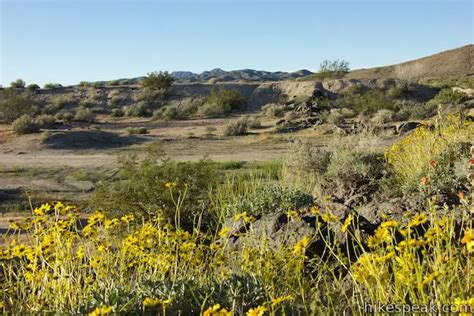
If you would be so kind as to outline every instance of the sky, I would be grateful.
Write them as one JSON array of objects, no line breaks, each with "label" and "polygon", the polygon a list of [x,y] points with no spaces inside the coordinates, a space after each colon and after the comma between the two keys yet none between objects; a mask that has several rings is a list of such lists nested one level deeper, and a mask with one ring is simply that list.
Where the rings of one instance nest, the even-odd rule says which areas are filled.
[{"label": "sky", "polygon": [[473,0],[439,0],[359,1],[355,0],[317,1],[264,0],[254,1],[198,0],[152,1],[70,0],[42,1],[0,0],[0,63],[1,85],[8,86],[14,79],[21,78],[29,84],[59,83],[67,85],[85,81],[109,80],[142,76],[152,71],[174,71],[183,70],[197,72],[218,68],[232,70],[249,68],[272,71],[295,71],[301,69],[317,71],[322,60],[343,59],[349,61],[352,69],[374,67],[402,62],[473,43]]}]

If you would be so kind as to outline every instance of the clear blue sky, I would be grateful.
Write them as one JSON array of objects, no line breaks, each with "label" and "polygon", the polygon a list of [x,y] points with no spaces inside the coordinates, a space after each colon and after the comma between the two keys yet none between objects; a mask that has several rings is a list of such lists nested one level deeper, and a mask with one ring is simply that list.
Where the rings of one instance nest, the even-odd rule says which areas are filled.
[{"label": "clear blue sky", "polygon": [[82,81],[106,80],[140,76],[155,70],[187,70],[198,72],[218,67],[228,70],[248,68],[275,71],[292,71],[304,68],[315,71],[322,60],[340,58],[349,61],[352,69],[397,63],[473,43],[473,1],[406,0],[402,1],[225,1],[106,1],[102,0],[50,1],[17,1],[1,0],[1,84],[5,86],[17,78],[40,84],[51,82],[73,84]]}]

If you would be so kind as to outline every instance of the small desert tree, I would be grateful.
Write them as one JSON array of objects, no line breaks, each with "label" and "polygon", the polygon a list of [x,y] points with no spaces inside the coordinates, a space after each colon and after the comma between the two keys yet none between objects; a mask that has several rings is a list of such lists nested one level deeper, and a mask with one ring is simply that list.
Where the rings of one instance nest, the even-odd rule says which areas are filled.
[{"label": "small desert tree", "polygon": [[7,89],[2,92],[0,103],[0,120],[8,123],[12,122],[21,116],[25,114],[31,114],[34,112],[34,108],[32,100],[28,96],[20,94],[15,91],[11,89]]},{"label": "small desert tree", "polygon": [[25,88],[26,84],[24,80],[20,79],[18,79],[10,83],[11,88],[14,88],[21,89]]},{"label": "small desert tree", "polygon": [[349,62],[342,60],[337,59],[337,60],[332,61],[328,60],[324,60],[320,65],[320,69],[317,74],[320,79],[333,78],[340,78],[350,70],[349,66]]},{"label": "small desert tree", "polygon": [[144,78],[141,82],[142,87],[145,88],[152,90],[165,90],[172,86],[174,79],[167,71],[163,72],[159,71],[161,72],[154,72],[148,73],[147,77]]}]

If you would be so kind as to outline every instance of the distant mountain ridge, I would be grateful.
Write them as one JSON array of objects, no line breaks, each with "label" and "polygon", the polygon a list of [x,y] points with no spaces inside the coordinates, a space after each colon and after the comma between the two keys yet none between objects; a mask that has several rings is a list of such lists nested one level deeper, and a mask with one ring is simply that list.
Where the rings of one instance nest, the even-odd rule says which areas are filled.
[{"label": "distant mountain ridge", "polygon": [[274,72],[250,69],[235,70],[231,71],[226,71],[219,68],[216,68],[209,71],[205,71],[199,74],[187,71],[175,71],[170,74],[179,82],[202,82],[214,79],[220,82],[245,81],[275,81],[299,78],[305,76],[312,74],[312,72],[304,69],[294,72],[284,72],[280,71]]},{"label": "distant mountain ridge", "polygon": [[[304,69],[293,72],[284,72],[280,71],[274,72],[250,69],[235,70],[231,71],[226,71],[219,68],[217,68],[203,72],[199,74],[188,71],[174,71],[170,73],[176,82],[182,83],[205,82],[212,80],[218,82],[232,82],[247,81],[254,82],[277,81],[300,78],[313,74],[311,71]],[[140,82],[145,77],[139,77],[128,79],[125,78],[116,80],[122,83],[135,84]],[[105,83],[105,81],[101,81],[98,83]]]}]

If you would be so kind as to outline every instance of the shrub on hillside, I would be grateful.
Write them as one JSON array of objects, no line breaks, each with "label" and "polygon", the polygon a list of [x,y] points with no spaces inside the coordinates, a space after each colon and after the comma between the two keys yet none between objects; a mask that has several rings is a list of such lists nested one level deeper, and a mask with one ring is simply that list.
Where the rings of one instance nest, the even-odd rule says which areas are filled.
[{"label": "shrub on hillside", "polygon": [[16,89],[24,89],[26,84],[24,80],[20,79],[18,79],[16,80],[12,82],[11,81],[10,87]]},{"label": "shrub on hillside", "polygon": [[396,103],[392,100],[386,97],[384,93],[380,91],[376,90],[370,90],[361,94],[351,95],[344,95],[340,102],[344,107],[352,108],[359,113],[364,112],[370,113],[374,113],[382,109],[397,110]]},{"label": "shrub on hillside", "polygon": [[159,71],[161,72],[154,72],[148,73],[146,77],[140,82],[143,88],[151,90],[166,90],[171,87],[172,84],[174,80],[173,78],[167,71],[163,72]]},{"label": "shrub on hillside", "polygon": [[145,127],[128,127],[127,129],[127,133],[130,135],[140,135],[147,134],[149,132],[147,128]]},{"label": "shrub on hillside", "polygon": [[342,113],[340,109],[331,109],[329,113],[327,114],[326,119],[329,123],[337,125],[340,124],[344,123],[345,119],[345,115]]},{"label": "shrub on hillside", "polygon": [[472,140],[474,136],[474,123],[469,121],[465,121],[458,115],[452,115],[447,117],[439,117],[435,126],[432,130],[427,126],[420,127],[412,134],[390,147],[385,154],[386,159],[394,173],[394,178],[395,186],[405,193],[425,191],[435,192],[437,190],[446,190],[448,186],[440,185],[434,185],[439,181],[451,183],[452,181],[448,179],[442,179],[447,177],[451,179],[455,174],[453,169],[456,161],[460,160],[466,162],[468,159],[466,146],[461,144],[469,144]]},{"label": "shrub on hillside", "polygon": [[90,123],[94,121],[95,117],[95,115],[91,109],[83,107],[79,107],[76,111],[75,115],[74,116],[74,120],[77,121],[89,122]]},{"label": "shrub on hillside", "polygon": [[25,114],[32,114],[35,110],[32,99],[29,96],[16,93],[15,90],[7,89],[2,92],[2,97],[0,101],[0,120],[9,123],[13,122],[16,119]]},{"label": "shrub on hillside", "polygon": [[41,114],[43,115],[36,116],[34,119],[35,124],[36,123],[38,127],[42,128],[47,127],[49,127],[54,124],[56,120],[54,116],[45,114]]},{"label": "shrub on hillside", "polygon": [[[202,217],[202,223],[209,224],[212,220],[209,213],[203,211],[210,205],[208,192],[218,181],[215,165],[206,159],[198,162],[176,162],[165,157],[161,148],[155,144],[149,147],[145,157],[142,161],[136,156],[125,156],[120,159],[120,178],[115,181],[107,181],[102,183],[93,195],[92,202],[95,208],[114,211],[120,214],[134,212],[141,215],[153,216],[158,215],[163,216],[165,221],[174,224],[179,221],[180,226],[189,229]],[[176,214],[177,203],[179,203],[182,214]]]},{"label": "shrub on hillside", "polygon": [[30,115],[25,114],[13,121],[12,126],[12,130],[15,134],[20,135],[37,132],[39,130],[38,126],[34,120]]},{"label": "shrub on hillside", "polygon": [[245,196],[240,198],[226,206],[226,211],[229,217],[245,211],[247,215],[254,216],[260,216],[275,213],[287,212],[291,210],[296,210],[311,205],[313,202],[313,198],[309,195],[297,190],[286,189],[278,185],[272,185],[268,186],[263,186]]},{"label": "shrub on hillside", "polygon": [[285,105],[283,104],[270,103],[268,104],[267,104],[262,107],[262,111],[264,115],[270,118],[279,118],[284,116],[285,112]]},{"label": "shrub on hillside", "polygon": [[247,134],[248,128],[248,123],[246,119],[240,119],[229,123],[225,128],[224,133],[225,136],[239,136]]},{"label": "shrub on hillside", "polygon": [[430,102],[435,104],[454,105],[460,104],[468,99],[467,95],[463,93],[458,91],[454,91],[453,89],[449,88],[445,88],[440,91]]},{"label": "shrub on hillside", "polygon": [[111,113],[111,116],[114,117],[123,117],[125,114],[123,110],[121,109],[113,109]]},{"label": "shrub on hillside", "polygon": [[144,101],[140,101],[132,105],[124,107],[124,111],[126,116],[139,117],[148,117],[152,115],[154,109],[154,105],[152,103]]},{"label": "shrub on hillside", "polygon": [[40,86],[36,84],[31,84],[26,87],[28,91],[33,92],[40,90]]},{"label": "shrub on hillside", "polygon": [[246,99],[244,95],[240,92],[236,90],[230,90],[220,87],[220,88],[213,90],[199,110],[199,113],[204,116],[220,116],[228,114],[232,112],[244,110],[246,106]]},{"label": "shrub on hillside", "polygon": [[44,85],[44,89],[59,89],[63,87],[61,84],[57,83],[48,83]]},{"label": "shrub on hillside", "polygon": [[373,115],[371,119],[371,122],[376,125],[380,125],[393,121],[394,117],[394,112],[390,110],[385,109],[381,109],[383,110],[380,110]]},{"label": "shrub on hillside", "polygon": [[334,79],[343,77],[350,70],[349,66],[349,62],[348,62],[344,60],[338,60],[340,59],[332,61],[328,60],[324,60],[320,65],[320,70],[316,73],[316,77],[322,80],[327,79]]}]

